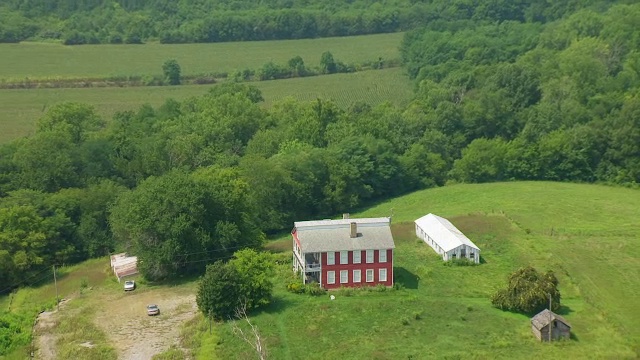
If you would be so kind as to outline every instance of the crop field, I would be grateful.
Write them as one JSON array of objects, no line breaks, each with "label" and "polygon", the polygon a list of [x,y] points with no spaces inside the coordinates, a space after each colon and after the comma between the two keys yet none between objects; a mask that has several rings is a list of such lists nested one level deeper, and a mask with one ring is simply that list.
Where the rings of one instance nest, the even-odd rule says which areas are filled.
[{"label": "crop field", "polygon": [[169,59],[176,59],[181,67],[183,75],[210,73],[222,73],[245,68],[256,69],[270,61],[283,65],[294,56],[300,55],[308,66],[318,66],[322,52],[331,51],[335,59],[348,63],[358,63],[379,59],[399,59],[399,46],[404,33],[385,34],[332,38],[248,42],[170,45],[153,43],[141,45],[97,45],[65,46],[55,43],[38,43],[0,44],[0,80],[22,80],[26,78],[93,78],[138,75],[162,75],[162,64]]},{"label": "crop field", "polygon": [[[180,100],[193,96],[204,95],[211,85],[189,85],[189,86],[78,88],[46,89],[0,89],[0,144],[32,133],[35,128],[35,122],[50,106],[60,102],[69,101],[86,103],[94,106],[99,114],[108,119],[117,111],[138,109],[145,102],[156,107],[169,98]],[[262,89],[265,107],[286,97],[291,97],[303,101],[309,101],[317,98],[332,99],[340,106],[345,108],[355,102],[359,101],[374,105],[387,101],[401,106],[412,98],[412,84],[400,67],[391,69],[373,70],[347,74],[339,74],[249,83]]]}]

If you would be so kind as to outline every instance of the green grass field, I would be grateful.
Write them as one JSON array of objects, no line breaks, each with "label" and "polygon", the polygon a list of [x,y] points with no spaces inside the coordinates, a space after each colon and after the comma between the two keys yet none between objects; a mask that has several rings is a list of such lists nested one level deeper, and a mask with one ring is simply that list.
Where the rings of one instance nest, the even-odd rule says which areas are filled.
[{"label": "green grass field", "polygon": [[[117,111],[137,109],[140,105],[148,103],[156,107],[169,98],[180,100],[193,96],[204,95],[211,85],[192,85],[186,86],[102,88],[27,89],[12,90],[0,89],[0,143],[5,142],[33,133],[36,121],[50,106],[60,102],[69,101],[86,103],[94,106],[99,114],[108,119]],[[412,98],[412,84],[400,67],[390,69],[374,70],[348,74],[340,74],[250,83],[262,89],[265,107],[286,97],[291,97],[303,101],[309,101],[317,98],[334,99],[339,106],[346,107],[358,100],[373,105],[388,101],[401,106]]]},{"label": "green grass field", "polygon": [[357,63],[379,59],[399,59],[398,48],[404,33],[385,34],[347,37],[294,40],[173,45],[161,44],[127,45],[98,45],[66,46],[50,43],[38,43],[0,44],[0,79],[22,80],[26,78],[72,78],[121,76],[134,75],[162,75],[162,64],[169,59],[176,59],[181,66],[183,75],[229,72],[234,70],[247,68],[256,69],[270,61],[284,65],[288,60],[297,55],[303,58],[307,66],[318,66],[322,52],[331,51],[335,59],[348,63]]},{"label": "green grass field", "polygon": [[[639,243],[640,191],[602,186],[554,183],[515,182],[477,185],[457,185],[422,191],[382,203],[354,216],[393,216],[393,230],[397,248],[394,263],[396,276],[407,288],[399,291],[353,293],[336,291],[336,301],[330,301],[328,295],[315,298],[287,293],[282,283],[277,284],[274,304],[266,310],[255,314],[254,321],[265,337],[272,357],[279,359],[315,359],[338,358],[361,359],[431,359],[558,358],[575,359],[598,358],[616,359],[635,358],[640,355],[640,251]],[[491,307],[489,298],[494,291],[505,284],[508,273],[529,263],[541,270],[553,269],[560,280],[563,308],[561,312],[573,326],[572,340],[549,345],[539,343],[531,333],[529,316],[504,312]],[[429,212],[448,217],[480,247],[486,263],[476,267],[446,267],[435,253],[415,237],[412,221]],[[231,335],[228,326],[220,326],[218,335],[222,340],[221,358],[247,358],[252,350]]]},{"label": "green grass field", "polygon": [[[273,304],[252,314],[251,319],[263,336],[272,359],[532,359],[633,359],[640,355],[640,255],[640,237],[640,190],[593,185],[541,182],[514,182],[473,185],[455,185],[421,191],[384,202],[352,215],[356,217],[393,215],[393,230],[396,246],[394,261],[395,278],[406,288],[379,292],[337,290],[334,302],[326,295],[314,297],[285,292],[285,280],[292,270],[288,264],[279,266]],[[501,311],[492,307],[489,298],[497,288],[504,286],[508,274],[519,267],[531,264],[541,270],[554,270],[559,279],[563,306],[560,312],[573,326],[571,340],[548,344],[538,342],[531,333],[529,316]],[[483,264],[473,267],[447,267],[429,247],[415,237],[412,221],[429,212],[447,217],[482,249]],[[218,324],[210,336],[206,321],[199,315],[183,327],[180,344],[192,349],[197,358],[245,359],[254,357],[251,348],[232,334],[229,324]],[[113,280],[104,280],[104,260],[93,260],[66,271],[61,280],[65,293],[79,287],[80,279],[87,278],[94,289],[86,295],[88,305],[100,307],[101,294],[121,290]],[[23,308],[53,297],[50,284],[40,288],[19,290],[11,308]],[[182,295],[196,290],[192,283],[178,287],[162,286],[146,289],[144,294]],[[285,234],[281,239],[271,241],[266,248],[290,260],[290,239]],[[0,297],[0,308],[7,309],[9,299]]]}]

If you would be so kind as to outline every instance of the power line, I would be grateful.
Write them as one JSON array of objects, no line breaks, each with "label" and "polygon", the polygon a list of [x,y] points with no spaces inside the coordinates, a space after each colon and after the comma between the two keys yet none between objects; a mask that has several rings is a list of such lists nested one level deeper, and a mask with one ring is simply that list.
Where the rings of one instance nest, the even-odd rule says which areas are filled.
[{"label": "power line", "polygon": [[220,257],[208,258],[206,259],[196,260],[180,263],[183,264],[190,264],[204,262],[214,260],[225,260],[233,258],[233,255],[229,255],[231,256]]},{"label": "power line", "polygon": [[[41,271],[28,277],[20,282],[19,282],[0,291],[0,293],[4,293],[5,291],[10,290],[24,284],[28,281],[36,276],[41,274],[49,270],[47,266],[46,268],[45,268]],[[45,277],[42,277],[38,279],[38,281],[41,280]],[[31,285],[36,283],[37,281],[35,283],[34,281]]]},{"label": "power line", "polygon": [[219,252],[231,250],[235,250],[245,248],[247,248],[247,246],[236,246],[238,247],[233,247],[218,249],[216,249],[204,251],[189,253],[181,254],[176,256],[186,257],[186,256],[199,254],[215,252]]}]

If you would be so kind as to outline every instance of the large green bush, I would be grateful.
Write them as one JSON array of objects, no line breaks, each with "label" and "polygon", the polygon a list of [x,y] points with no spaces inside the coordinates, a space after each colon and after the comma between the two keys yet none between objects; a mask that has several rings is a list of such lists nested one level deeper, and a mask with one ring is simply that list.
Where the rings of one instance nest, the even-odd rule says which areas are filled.
[{"label": "large green bush", "polygon": [[548,307],[550,295],[552,300],[552,310],[556,310],[560,308],[560,293],[558,289],[558,281],[553,272],[549,271],[543,274],[530,266],[521,268],[510,275],[506,288],[499,290],[493,295],[491,300],[493,305],[498,308],[504,310],[527,313],[528,314],[536,313]]}]

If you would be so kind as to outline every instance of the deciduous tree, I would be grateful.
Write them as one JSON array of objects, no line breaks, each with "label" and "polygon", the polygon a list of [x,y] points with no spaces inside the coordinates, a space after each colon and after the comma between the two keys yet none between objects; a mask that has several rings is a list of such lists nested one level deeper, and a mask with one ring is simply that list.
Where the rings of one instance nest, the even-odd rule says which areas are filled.
[{"label": "deciduous tree", "polygon": [[500,309],[511,311],[528,313],[529,314],[538,312],[548,307],[549,296],[552,297],[552,310],[556,310],[560,308],[560,301],[561,297],[558,288],[558,281],[553,272],[549,271],[543,274],[538,272],[535,268],[528,266],[519,269],[509,276],[507,287],[496,292],[492,297],[492,305]]},{"label": "deciduous tree", "polygon": [[207,266],[206,271],[200,280],[196,298],[196,302],[200,311],[206,316],[218,320],[227,320],[233,317],[237,308],[242,304],[242,290],[241,275],[235,267],[222,261],[218,261],[213,264]]},{"label": "deciduous tree", "polygon": [[162,68],[165,80],[169,85],[179,85],[181,82],[181,68],[177,61],[173,59],[164,62]]}]

